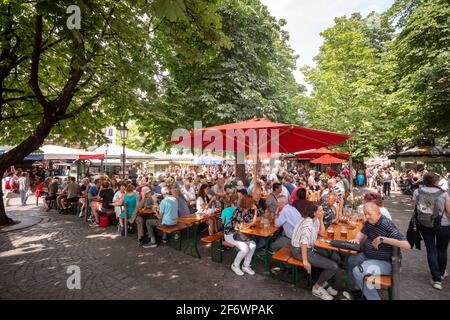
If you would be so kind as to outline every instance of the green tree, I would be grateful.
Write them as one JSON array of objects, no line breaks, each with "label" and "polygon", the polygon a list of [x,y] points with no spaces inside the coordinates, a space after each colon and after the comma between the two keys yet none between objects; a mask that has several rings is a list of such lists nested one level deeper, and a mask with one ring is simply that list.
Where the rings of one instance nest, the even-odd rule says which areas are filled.
[{"label": "green tree", "polygon": [[304,117],[304,122],[311,126],[328,130],[352,134],[352,150],[353,156],[360,159],[379,150],[385,132],[391,130],[388,110],[384,104],[384,97],[387,91],[392,90],[393,84],[389,75],[392,71],[389,64],[379,63],[385,59],[384,43],[390,39],[390,31],[387,26],[371,24],[368,19],[363,19],[360,14],[353,14],[350,18],[344,17],[336,18],[334,26],[325,30],[321,34],[324,40],[319,53],[315,58],[316,67],[302,67],[306,81],[314,87],[310,97],[298,97],[297,104],[302,105],[305,112]]},{"label": "green tree", "polygon": [[[179,54],[165,61],[164,68],[168,71],[162,82],[165,88],[163,96],[154,103],[154,114],[147,117],[141,117],[137,122],[141,127],[142,136],[146,136],[145,147],[150,150],[163,146],[169,139],[173,130],[177,128],[193,129],[194,121],[202,121],[204,126],[208,126],[245,120],[252,117],[267,117],[275,121],[292,122],[299,117],[291,102],[303,89],[296,82],[293,76],[297,57],[288,44],[288,34],[282,28],[286,21],[276,19],[270,15],[266,7],[256,0],[247,0],[243,1],[225,0],[217,10],[222,22],[222,31],[228,40],[220,47],[204,47],[202,51],[202,59],[186,61],[185,55]],[[169,31],[159,28],[157,35],[163,43]],[[186,34],[190,43],[199,43],[196,35]],[[164,50],[174,50],[169,46],[159,46]]]},{"label": "green tree", "polygon": [[409,139],[405,142],[433,144],[436,138],[450,138],[450,36],[450,2],[446,0],[425,1],[421,0],[397,0],[386,14],[387,19],[401,31],[393,42],[391,49],[392,58],[397,64],[398,89],[390,96],[391,103],[403,111],[403,120]]},{"label": "green tree", "polygon": [[[177,35],[169,33],[166,37],[166,44],[171,44],[173,56],[181,53],[188,58],[193,44],[183,41],[183,33],[195,33],[205,42],[200,44],[221,43],[220,18],[215,14],[217,1],[184,0],[128,1],[103,1],[92,0],[79,2],[81,25],[80,29],[69,28],[66,20],[74,18],[65,12],[74,1],[57,1],[43,0],[26,2],[15,0],[0,2],[0,144],[17,144],[14,149],[0,157],[0,172],[4,172],[7,168],[38,148],[48,136],[55,141],[76,142],[85,146],[104,141],[101,130],[108,125],[151,111],[148,103],[158,96],[158,77],[164,71],[160,68],[165,58],[157,48],[159,44],[154,35],[161,26],[167,31],[174,24],[180,27]],[[0,199],[0,225],[8,222],[3,203]]]}]

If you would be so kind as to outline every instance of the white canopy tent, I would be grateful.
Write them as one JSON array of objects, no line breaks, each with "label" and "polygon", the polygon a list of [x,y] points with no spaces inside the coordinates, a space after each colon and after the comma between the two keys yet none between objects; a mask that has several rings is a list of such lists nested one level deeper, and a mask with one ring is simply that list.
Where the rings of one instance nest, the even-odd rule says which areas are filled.
[{"label": "white canopy tent", "polygon": [[[106,159],[120,159],[123,152],[123,147],[118,145],[113,144],[109,144],[98,147],[91,151],[94,154],[98,153],[105,154]],[[126,159],[129,160],[142,160],[142,161],[154,159],[152,155],[141,152],[131,149],[125,147]]]},{"label": "white canopy tent", "polygon": [[96,159],[100,159],[104,158],[104,154],[100,152],[96,152],[92,153],[82,149],[78,149],[58,146],[54,145],[45,145],[40,148],[44,154],[44,160],[79,160]]}]

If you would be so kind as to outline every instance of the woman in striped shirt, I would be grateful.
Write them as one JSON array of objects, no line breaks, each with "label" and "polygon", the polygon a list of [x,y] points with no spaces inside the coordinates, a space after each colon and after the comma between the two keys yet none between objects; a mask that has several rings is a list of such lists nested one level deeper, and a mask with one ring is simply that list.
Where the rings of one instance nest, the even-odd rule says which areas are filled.
[{"label": "woman in striped shirt", "polygon": [[325,232],[325,228],[323,220],[324,211],[322,207],[315,203],[311,203],[303,213],[303,218],[297,224],[294,230],[291,243],[294,257],[303,262],[304,267],[310,274],[312,266],[323,270],[312,289],[312,294],[315,296],[325,300],[333,300],[333,296],[337,295],[337,291],[328,285],[328,281],[337,273],[339,266],[340,258],[337,252],[330,252],[330,251],[313,247],[320,232]]}]

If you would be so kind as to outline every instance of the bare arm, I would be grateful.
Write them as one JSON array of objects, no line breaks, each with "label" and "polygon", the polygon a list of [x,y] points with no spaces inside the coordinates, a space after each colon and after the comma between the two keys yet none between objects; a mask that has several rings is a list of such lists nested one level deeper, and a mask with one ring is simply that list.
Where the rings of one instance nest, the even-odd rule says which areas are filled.
[{"label": "bare arm", "polygon": [[355,239],[350,240],[350,242],[354,243],[359,244],[368,238],[367,237],[366,235],[359,231],[355,238]]},{"label": "bare arm", "polygon": [[[407,250],[411,249],[411,247],[408,241],[404,240],[399,240],[392,238],[383,238],[383,243],[403,249]],[[380,237],[378,237],[374,239],[372,243],[375,248],[377,249],[381,242],[380,239]]]},{"label": "bare arm", "polygon": [[311,273],[311,265],[308,260],[307,255],[307,246],[306,244],[302,244],[301,247],[302,260],[304,267],[307,271],[309,273]]}]

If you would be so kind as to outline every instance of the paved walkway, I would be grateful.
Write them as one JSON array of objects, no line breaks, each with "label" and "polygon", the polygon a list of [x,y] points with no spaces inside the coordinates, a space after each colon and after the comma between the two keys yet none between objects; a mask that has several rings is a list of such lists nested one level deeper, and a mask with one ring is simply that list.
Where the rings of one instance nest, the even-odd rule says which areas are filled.
[{"label": "paved walkway", "polygon": [[[80,218],[70,215],[59,215],[53,210],[48,213],[43,212],[42,206],[31,205],[26,207],[12,206],[8,208],[9,214],[17,219],[24,217],[40,221],[35,225],[21,230],[0,233],[0,299],[273,299],[286,299],[301,300],[314,299],[308,291],[293,286],[287,283],[261,275],[240,277],[229,271],[229,263],[218,264],[210,260],[208,248],[202,248],[202,259],[197,259],[163,245],[157,248],[145,249],[138,247],[135,235],[125,238],[116,236],[114,228],[102,229],[92,229]],[[450,283],[445,283],[443,292],[436,291],[428,284],[429,276],[426,260],[425,251],[415,250],[403,253],[404,265],[402,272],[401,299],[431,299],[450,300]],[[395,194],[391,200],[386,201],[386,207],[390,210],[395,222],[402,231],[406,230],[412,207],[405,196]],[[67,268],[72,265],[80,266],[81,275],[81,290],[71,290],[67,289]],[[35,203],[33,198],[28,203]]]}]

